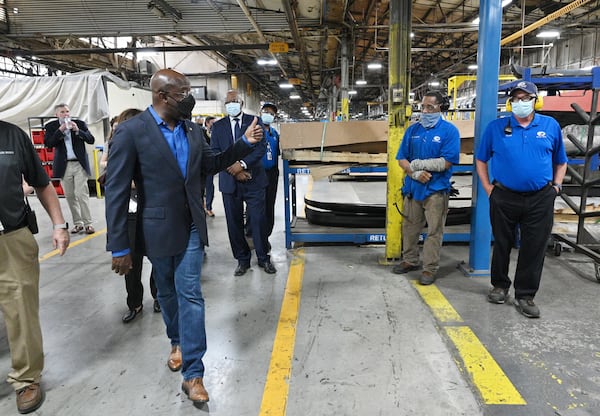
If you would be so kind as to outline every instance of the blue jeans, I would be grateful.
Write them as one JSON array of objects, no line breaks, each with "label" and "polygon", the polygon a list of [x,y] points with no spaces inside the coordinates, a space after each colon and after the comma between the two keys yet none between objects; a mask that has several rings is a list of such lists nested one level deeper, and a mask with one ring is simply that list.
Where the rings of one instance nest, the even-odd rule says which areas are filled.
[{"label": "blue jeans", "polygon": [[204,253],[204,248],[200,241],[199,234],[196,227],[192,224],[188,245],[185,251],[175,256],[169,257],[151,257],[150,260],[153,266],[158,298],[166,328],[167,335],[171,341],[171,346],[180,345],[183,359],[182,368],[182,374],[185,381],[205,375],[202,359],[206,351],[205,312],[204,301],[201,290],[200,279]]}]

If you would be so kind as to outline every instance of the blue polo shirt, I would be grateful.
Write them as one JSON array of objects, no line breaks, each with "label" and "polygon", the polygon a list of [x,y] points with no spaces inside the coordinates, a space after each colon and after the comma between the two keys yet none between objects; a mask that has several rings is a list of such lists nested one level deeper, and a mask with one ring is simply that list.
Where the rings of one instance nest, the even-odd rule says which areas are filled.
[{"label": "blue polo shirt", "polygon": [[[486,128],[481,138],[476,155],[477,160],[484,162],[491,161],[491,177],[509,189],[519,192],[530,192],[539,190],[553,180],[553,166],[567,163],[567,159],[560,127],[554,118],[536,113],[531,123],[525,128],[519,125],[518,121],[513,116],[497,119],[490,122]],[[510,123],[510,129],[506,128]]]},{"label": "blue polo shirt", "polygon": [[[443,157],[448,162],[458,165],[460,154],[460,137],[458,129],[452,124],[441,118],[434,127],[427,129],[419,123],[411,125],[406,131],[396,156],[397,161],[405,159],[409,162],[416,159],[426,159]],[[406,175],[402,191],[402,195],[411,195],[415,200],[422,201],[435,192],[449,192],[451,187],[450,180],[452,173],[452,168],[442,172],[430,172],[432,176],[431,180],[425,184],[412,179],[409,175]]]},{"label": "blue polo shirt", "polygon": [[275,129],[270,126],[264,126],[268,128],[264,132],[264,137],[266,144],[267,149],[262,159],[264,170],[269,170],[277,167],[278,161],[278,157],[280,153],[279,146],[279,133]]}]

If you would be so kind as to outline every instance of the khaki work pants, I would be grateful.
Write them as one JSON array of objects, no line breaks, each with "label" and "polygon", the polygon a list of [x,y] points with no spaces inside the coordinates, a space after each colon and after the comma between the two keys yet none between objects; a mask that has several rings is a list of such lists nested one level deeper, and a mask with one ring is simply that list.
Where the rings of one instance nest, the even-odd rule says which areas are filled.
[{"label": "khaki work pants", "polygon": [[88,177],[87,173],[79,161],[68,161],[65,173],[61,181],[65,196],[71,212],[74,226],[92,226],[92,219],[89,204],[89,198]]},{"label": "khaki work pants", "polygon": [[416,265],[419,264],[419,249],[418,244],[420,235],[427,223],[427,234],[423,246],[423,271],[431,272],[434,276],[439,268],[440,252],[442,244],[444,227],[448,210],[449,195],[446,193],[434,193],[423,201],[417,201],[411,198],[405,197],[403,210],[404,216],[402,228],[403,246],[403,261]]},{"label": "khaki work pants", "polygon": [[38,256],[39,249],[36,241],[27,227],[23,228],[0,236],[0,292],[0,308],[4,317],[11,354],[12,368],[7,380],[17,390],[39,381],[44,364],[43,346],[39,315],[39,274],[40,270]]}]

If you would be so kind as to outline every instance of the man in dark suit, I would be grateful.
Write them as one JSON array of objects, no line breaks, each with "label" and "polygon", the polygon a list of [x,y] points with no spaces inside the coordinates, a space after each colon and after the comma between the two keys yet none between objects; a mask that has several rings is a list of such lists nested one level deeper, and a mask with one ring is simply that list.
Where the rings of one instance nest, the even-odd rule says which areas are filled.
[{"label": "man in dark suit", "polygon": [[[250,219],[250,224],[254,246],[258,260],[258,265],[271,275],[277,272],[271,261],[268,252],[267,224],[265,213],[265,193],[268,182],[262,162],[262,158],[266,151],[266,145],[263,140],[250,154],[231,165],[227,170],[219,174],[219,188],[222,194],[228,230],[228,234],[234,257],[239,262],[233,275],[241,276],[250,268],[251,252],[244,233],[244,202]],[[220,152],[239,140],[243,131],[252,121],[254,117],[242,112],[243,103],[237,90],[232,90],[227,93],[225,104],[227,116],[217,121],[213,124],[211,136],[211,146],[215,152]]]},{"label": "man in dark suit", "polygon": [[96,141],[83,120],[70,120],[70,110],[67,104],[62,103],[55,106],[55,114],[57,119],[46,124],[44,140],[46,148],[56,148],[52,167],[53,177],[61,178],[61,182],[73,219],[74,228],[70,232],[76,234],[85,230],[86,234],[93,234],[95,231],[92,225],[92,219],[89,204],[89,194],[88,179],[91,174],[85,143],[92,144]]},{"label": "man in dark suit", "polygon": [[190,83],[184,75],[169,69],[163,69],[155,73],[151,79],[152,105],[140,115],[124,122],[116,129],[110,150],[110,161],[107,166],[106,189],[107,249],[113,253],[112,270],[121,275],[127,274],[132,266],[127,223],[131,181],[135,182],[138,193],[138,230],[143,237],[146,255],[152,263],[159,302],[172,348],[167,363],[172,371],[182,370],[183,380],[182,389],[195,404],[202,404],[210,400],[203,384],[204,366],[202,359],[206,351],[204,304],[200,283],[201,270],[204,254],[204,246],[208,245],[206,220],[201,197],[204,176],[218,172],[251,152],[254,145],[262,139],[262,131],[256,119],[249,124],[242,139],[218,155],[214,153],[204,139],[200,126],[189,121],[195,101],[190,92]]}]

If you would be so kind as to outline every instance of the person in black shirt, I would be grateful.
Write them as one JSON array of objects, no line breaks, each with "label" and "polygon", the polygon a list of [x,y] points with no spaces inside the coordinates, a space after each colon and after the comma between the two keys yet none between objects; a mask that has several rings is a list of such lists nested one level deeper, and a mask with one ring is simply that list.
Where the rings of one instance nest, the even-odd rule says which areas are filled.
[{"label": "person in black shirt", "polygon": [[25,132],[15,125],[0,120],[0,185],[2,189],[2,197],[0,201],[0,271],[0,309],[4,317],[11,354],[12,370],[8,376],[8,381],[16,390],[17,409],[21,413],[31,413],[43,405],[44,393],[40,385],[40,379],[44,363],[44,357],[39,314],[39,278],[40,270],[38,256],[39,247],[30,230],[23,188],[24,181],[34,188],[38,197],[54,224],[52,237],[54,247],[63,256],[69,244],[68,226],[65,222],[55,190],[43,168],[31,141]]}]

